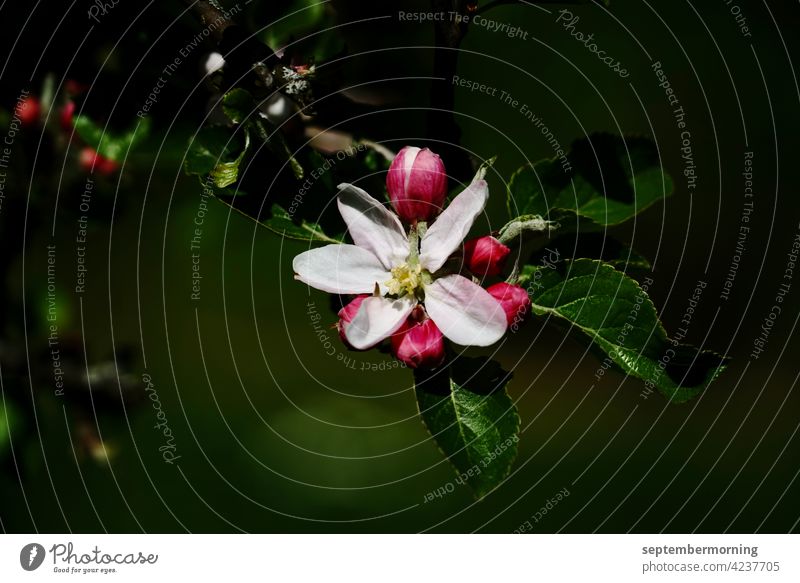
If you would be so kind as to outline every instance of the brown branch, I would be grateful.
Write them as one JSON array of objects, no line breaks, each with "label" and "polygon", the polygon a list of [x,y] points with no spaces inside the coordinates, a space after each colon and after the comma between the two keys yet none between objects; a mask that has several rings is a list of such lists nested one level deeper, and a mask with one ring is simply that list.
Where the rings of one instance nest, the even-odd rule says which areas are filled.
[{"label": "brown branch", "polygon": [[[436,48],[434,53],[433,76],[444,78],[444,81],[435,81],[431,95],[431,109],[428,116],[428,137],[444,142],[437,146],[448,166],[448,173],[457,180],[468,181],[472,172],[472,165],[469,157],[460,146],[461,131],[454,117],[455,89],[451,79],[457,70],[459,52],[458,48],[467,32],[467,24],[462,19],[459,23],[454,19],[448,18],[435,22],[435,40]],[[436,12],[467,14],[467,0],[432,0],[432,9]]]},{"label": "brown branch", "polygon": [[213,23],[219,23],[211,33],[217,43],[221,43],[224,37],[225,30],[234,23],[223,10],[216,1],[204,0],[184,0],[184,3],[190,7],[201,22],[207,27]]},{"label": "brown branch", "polygon": [[217,49],[225,59],[230,79],[236,84],[257,93],[271,88],[274,84],[272,70],[279,64],[279,60],[270,47],[258,40],[254,35],[250,35],[237,24],[216,0],[184,0],[204,26],[210,28],[214,24],[211,34]]}]

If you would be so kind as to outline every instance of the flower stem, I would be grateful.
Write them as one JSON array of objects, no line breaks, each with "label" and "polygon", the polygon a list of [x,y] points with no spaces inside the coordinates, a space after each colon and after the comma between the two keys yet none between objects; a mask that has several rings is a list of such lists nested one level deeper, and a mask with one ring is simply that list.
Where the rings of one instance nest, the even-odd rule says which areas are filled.
[{"label": "flower stem", "polygon": [[427,231],[427,223],[424,221],[418,221],[417,224],[416,228],[418,236],[418,239],[421,241],[424,237]]},{"label": "flower stem", "polygon": [[421,224],[424,228],[425,222],[421,222],[411,226],[408,239],[409,239],[409,254],[407,262],[410,266],[416,266],[419,261],[419,239],[420,241],[419,229]]}]

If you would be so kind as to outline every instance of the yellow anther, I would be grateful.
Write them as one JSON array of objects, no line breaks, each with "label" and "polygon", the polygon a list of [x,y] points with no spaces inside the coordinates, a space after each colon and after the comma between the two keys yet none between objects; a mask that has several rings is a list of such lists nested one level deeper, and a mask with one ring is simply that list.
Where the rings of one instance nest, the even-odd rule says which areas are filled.
[{"label": "yellow anther", "polygon": [[421,286],[421,279],[422,269],[420,265],[410,266],[406,263],[404,263],[391,269],[392,278],[385,282],[388,292],[393,295],[413,294]]}]

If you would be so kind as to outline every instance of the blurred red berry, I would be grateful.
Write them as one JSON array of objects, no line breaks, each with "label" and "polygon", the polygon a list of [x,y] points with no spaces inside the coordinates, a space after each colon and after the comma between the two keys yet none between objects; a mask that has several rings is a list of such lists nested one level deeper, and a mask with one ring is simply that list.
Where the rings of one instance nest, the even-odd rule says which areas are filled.
[{"label": "blurred red berry", "polygon": [[73,96],[79,95],[83,93],[87,90],[88,86],[74,79],[68,79],[65,83],[64,89],[67,94]]},{"label": "blurred red berry", "polygon": [[18,103],[15,109],[15,115],[20,119],[22,126],[30,126],[39,123],[41,111],[41,106],[39,101],[36,97],[29,96],[18,102]]},{"label": "blurred red berry", "polygon": [[103,176],[108,176],[114,173],[119,167],[118,163],[97,153],[93,148],[87,146],[80,151],[79,158],[80,168],[86,172],[95,172]]},{"label": "blurred red berry", "polygon": [[70,100],[61,108],[60,115],[60,125],[64,131],[71,131],[73,128],[73,119],[76,106],[74,102]]}]

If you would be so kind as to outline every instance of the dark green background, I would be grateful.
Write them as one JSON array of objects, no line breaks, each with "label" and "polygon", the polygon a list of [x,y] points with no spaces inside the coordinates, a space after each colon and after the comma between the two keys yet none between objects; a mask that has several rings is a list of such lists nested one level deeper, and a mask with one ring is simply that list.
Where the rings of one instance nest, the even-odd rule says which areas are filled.
[{"label": "dark green background", "polygon": [[[526,6],[500,6],[484,16],[517,24],[530,33],[527,42],[473,26],[463,42],[458,74],[508,91],[541,115],[562,144],[595,130],[653,135],[677,186],[675,195],[613,232],[654,261],[650,292],[668,331],[676,330],[698,279],[708,283],[686,340],[730,355],[730,368],[701,398],[672,407],[657,395],[641,398],[642,383],[611,372],[595,384],[599,361],[575,338],[536,319],[504,343],[496,357],[515,374],[509,390],[523,417],[519,456],[506,483],[478,503],[464,486],[427,504],[424,495],[453,481],[454,474],[418,420],[410,374],[379,353],[347,353],[330,330],[336,352],[353,359],[355,370],[326,354],[305,311],[312,301],[326,326],[335,321],[326,296],[292,280],[291,259],[307,245],[283,240],[213,202],[207,215],[202,242],[202,300],[190,302],[191,260],[188,246],[199,199],[197,181],[181,174],[180,145],[201,119],[179,107],[197,79],[189,68],[186,94],[157,106],[154,146],[125,168],[112,232],[98,209],[90,234],[90,279],[82,302],[87,352],[100,359],[123,344],[134,348],[133,375],[151,374],[182,458],[173,467],[161,461],[155,415],[148,404],[96,417],[101,434],[118,450],[110,465],[75,458],[70,414],[46,386],[34,386],[36,419],[27,417],[0,476],[0,517],[4,531],[246,531],[273,532],[514,531],[565,487],[571,493],[533,527],[533,532],[685,532],[785,532],[797,528],[800,506],[796,338],[798,278],[759,360],[748,357],[781,280],[792,240],[798,232],[798,86],[790,57],[796,54],[797,3],[740,1],[754,37],[742,37],[724,2],[618,1],[607,11],[594,5],[575,8],[581,30],[595,33],[598,44],[627,64],[632,76],[622,81],[555,24],[554,15]],[[395,9],[418,10],[425,4],[404,3],[368,8],[356,3],[337,3],[341,23],[388,13],[393,18],[342,27],[350,54],[398,46],[396,50],[349,57],[341,77],[344,84],[383,78],[431,75],[432,26],[397,23]],[[498,155],[488,214],[495,229],[506,219],[503,178],[526,161],[551,156],[551,149],[528,122],[494,97],[456,91],[456,114],[463,131],[463,147],[482,158]],[[663,65],[687,113],[699,175],[698,189],[690,196],[681,177],[680,142],[662,91],[638,42]],[[48,228],[27,233],[23,288],[21,256],[8,286],[31,307],[41,304]],[[729,302],[718,299],[735,249],[743,198],[743,152],[754,151],[756,195],[752,226]],[[375,114],[370,136],[395,150],[423,135],[423,110]],[[70,289],[74,217],[59,216],[61,322],[80,330],[80,304]],[[417,80],[388,83],[389,108],[425,108],[430,88],[447,81]],[[31,367],[49,367],[40,338],[30,328]],[[28,382],[5,378],[2,391],[32,401]],[[28,71],[10,55],[19,77],[5,84],[3,95],[12,101]],[[198,29],[187,16],[170,33],[178,46]],[[44,41],[27,25],[23,30],[26,48],[35,56]],[[31,18],[44,31],[54,20],[37,9]],[[96,197],[111,203],[116,183],[108,181]],[[389,366],[389,371],[360,370],[363,364]],[[154,19],[142,27],[167,27],[169,21]],[[166,134],[167,150],[157,155],[158,140]],[[21,178],[16,192],[24,198],[28,184]],[[0,221],[21,220],[5,212]],[[146,94],[147,80],[135,92]]]}]

